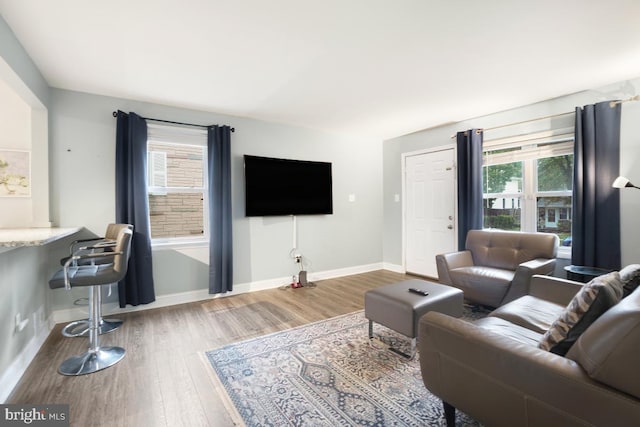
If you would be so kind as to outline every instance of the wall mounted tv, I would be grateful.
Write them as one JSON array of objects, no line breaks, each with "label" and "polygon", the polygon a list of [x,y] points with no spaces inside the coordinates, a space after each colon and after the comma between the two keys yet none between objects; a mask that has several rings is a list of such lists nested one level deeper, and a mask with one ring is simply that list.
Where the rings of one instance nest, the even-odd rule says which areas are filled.
[{"label": "wall mounted tv", "polygon": [[327,162],[305,161],[244,155],[245,191],[245,216],[311,215],[316,214],[333,214],[332,195],[332,164]]}]

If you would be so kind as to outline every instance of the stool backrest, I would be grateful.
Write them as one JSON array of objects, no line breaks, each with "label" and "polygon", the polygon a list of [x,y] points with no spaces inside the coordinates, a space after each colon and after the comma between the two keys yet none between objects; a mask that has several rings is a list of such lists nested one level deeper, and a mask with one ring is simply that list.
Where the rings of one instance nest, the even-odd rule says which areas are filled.
[{"label": "stool backrest", "polygon": [[105,232],[105,238],[111,240],[117,240],[120,230],[124,228],[128,228],[132,230],[133,230],[133,225],[127,224],[121,224],[111,223],[107,225],[107,228]]},{"label": "stool backrest", "polygon": [[120,254],[114,256],[113,265],[113,270],[120,276],[117,280],[121,280],[126,274],[130,256],[133,232],[131,227],[121,227],[116,240],[116,246],[114,249],[115,252]]}]

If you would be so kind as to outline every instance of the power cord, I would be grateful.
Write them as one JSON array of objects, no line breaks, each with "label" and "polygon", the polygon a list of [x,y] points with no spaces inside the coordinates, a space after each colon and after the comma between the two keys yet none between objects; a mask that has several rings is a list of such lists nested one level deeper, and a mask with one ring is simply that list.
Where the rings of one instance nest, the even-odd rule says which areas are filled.
[{"label": "power cord", "polygon": [[315,283],[307,281],[307,272],[304,268],[305,264],[305,259],[302,254],[301,255],[295,246],[289,253],[290,258],[294,260],[294,263],[299,265],[299,271],[297,275],[293,275],[291,283],[282,287],[282,289],[293,288],[295,289],[303,287],[316,287]]}]

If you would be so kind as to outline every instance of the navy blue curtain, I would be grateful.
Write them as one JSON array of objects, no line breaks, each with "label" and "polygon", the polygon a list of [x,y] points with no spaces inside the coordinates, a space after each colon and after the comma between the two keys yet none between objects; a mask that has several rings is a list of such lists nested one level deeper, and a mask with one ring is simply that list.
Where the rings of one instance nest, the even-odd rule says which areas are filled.
[{"label": "navy blue curtain", "polygon": [[464,250],[468,230],[483,229],[483,198],[482,175],[482,153],[483,131],[476,129],[457,133],[457,168],[458,190],[458,250]]},{"label": "navy blue curtain", "polygon": [[619,191],[611,187],[619,172],[621,104],[617,103],[612,107],[608,101],[576,108],[575,123],[574,176],[572,237],[572,264],[618,270],[621,266],[620,205]]},{"label": "navy blue curtain", "polygon": [[231,203],[231,152],[230,135],[231,131],[229,126],[209,126],[208,131],[208,174],[209,198],[210,257],[209,270],[209,294],[225,293],[232,290],[233,284],[232,214]]},{"label": "navy blue curtain", "polygon": [[146,172],[147,158],[147,125],[144,119],[133,113],[127,114],[118,110],[117,117],[116,142],[116,222],[130,224],[134,226],[130,261],[127,274],[124,280],[118,284],[120,306],[145,304],[155,301],[155,295],[152,271],[152,255],[151,250],[149,212],[147,193],[147,176]]}]

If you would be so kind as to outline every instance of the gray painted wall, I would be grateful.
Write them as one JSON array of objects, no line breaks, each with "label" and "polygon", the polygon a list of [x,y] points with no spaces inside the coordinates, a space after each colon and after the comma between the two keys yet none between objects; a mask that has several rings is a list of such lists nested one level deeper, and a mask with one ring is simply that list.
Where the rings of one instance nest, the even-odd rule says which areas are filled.
[{"label": "gray painted wall", "polygon": [[[340,135],[249,119],[56,89],[52,89],[50,114],[51,138],[50,150],[51,166],[51,203],[52,221],[61,226],[83,226],[100,235],[106,224],[114,219],[115,204],[114,200],[115,120],[111,115],[114,110],[132,111],[143,116],[184,122],[208,124],[228,124],[237,130],[232,135],[232,189],[234,248],[234,284],[243,284],[290,276],[298,270],[289,256],[292,245],[292,217],[248,218],[244,217],[244,201],[243,154],[248,154],[332,162],[334,214],[325,216],[301,216],[297,218],[298,250],[311,262],[308,271],[314,273],[382,262],[382,141],[355,136]],[[154,250],[154,276],[157,294],[165,295],[207,288],[206,270],[207,248],[184,250]],[[54,309],[68,308],[68,302],[54,297]],[[350,194],[355,195],[355,202],[347,201]]]},{"label": "gray painted wall", "polygon": [[[474,128],[488,128],[574,111],[575,107],[613,99],[626,99],[640,92],[640,78],[607,86],[514,109],[422,131],[385,141],[383,147],[383,172],[384,176],[383,193],[384,206],[383,257],[385,263],[402,265],[402,202],[395,202],[394,195],[402,193],[401,155],[405,153],[454,144],[452,137],[456,132]],[[621,140],[621,174],[630,178],[632,182],[640,183],[640,134],[637,129],[640,118],[640,102],[626,102],[622,107]],[[640,238],[637,216],[640,206],[640,193],[636,194],[637,190],[633,191],[621,191],[622,260],[623,264],[640,262],[640,252],[636,243]]]},{"label": "gray painted wall", "polygon": [[[0,378],[21,352],[29,345],[31,340],[43,340],[49,332],[49,328],[47,324],[36,325],[34,314],[39,309],[43,310],[45,321],[51,315],[50,294],[48,287],[48,280],[60,266],[59,262],[61,258],[67,254],[69,243],[76,237],[69,237],[44,246],[14,248],[0,254],[0,293],[2,297],[0,301],[0,343]],[[16,313],[21,313],[23,319],[28,318],[30,321],[23,331],[15,331],[15,317]],[[64,290],[58,290],[58,292],[64,293]]]},{"label": "gray painted wall", "polygon": [[[0,381],[5,379],[12,375],[8,371],[19,355],[33,342],[37,340],[37,336],[48,332],[48,328],[44,325],[40,328],[34,328],[33,315],[40,307],[44,308],[47,316],[47,283],[52,271],[51,257],[56,248],[48,247],[20,248],[0,253],[0,324]],[[12,80],[7,82],[17,93],[30,98],[24,102],[31,105],[35,99],[47,108],[49,103],[49,88],[41,74],[14,35],[4,20],[0,16],[0,59],[3,69],[0,78],[8,78]],[[31,320],[25,329],[19,332],[15,332],[15,315],[18,313]],[[1,397],[9,390],[0,390]],[[5,384],[3,380],[0,387]]]},{"label": "gray painted wall", "polygon": [[45,106],[48,106],[49,94],[49,86],[36,66],[17,39],[5,20],[0,15],[0,56],[19,77],[22,81]]}]

